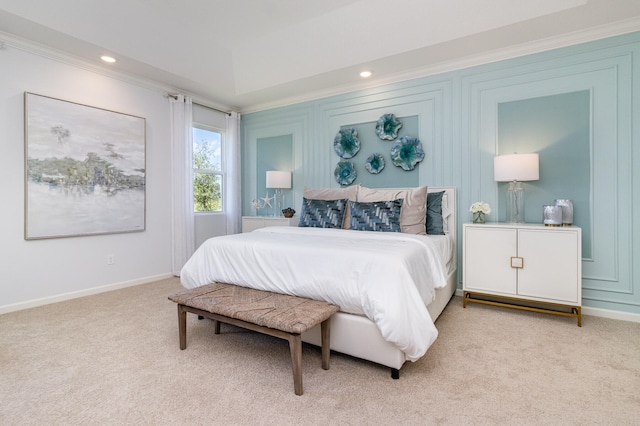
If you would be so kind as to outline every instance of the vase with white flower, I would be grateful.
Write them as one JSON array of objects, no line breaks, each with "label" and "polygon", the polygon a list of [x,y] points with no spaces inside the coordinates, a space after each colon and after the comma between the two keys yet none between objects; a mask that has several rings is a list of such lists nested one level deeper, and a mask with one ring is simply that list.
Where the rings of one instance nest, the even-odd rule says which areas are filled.
[{"label": "vase with white flower", "polygon": [[482,201],[474,202],[471,206],[469,211],[473,213],[473,223],[485,223],[485,216],[489,214],[491,211],[489,204]]}]

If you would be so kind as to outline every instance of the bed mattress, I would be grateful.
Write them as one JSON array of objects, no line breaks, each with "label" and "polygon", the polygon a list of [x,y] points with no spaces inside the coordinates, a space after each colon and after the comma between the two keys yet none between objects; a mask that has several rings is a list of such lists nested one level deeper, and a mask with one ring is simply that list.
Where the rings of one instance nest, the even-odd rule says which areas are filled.
[{"label": "bed mattress", "polygon": [[317,228],[267,227],[248,233],[213,238],[202,244],[182,269],[181,280],[184,287],[193,288],[213,282],[221,282],[325,301],[338,305],[343,312],[364,315],[375,323],[384,338],[404,352],[409,360],[419,359],[437,337],[437,331],[425,306],[435,298],[435,289],[446,286],[448,273],[453,267],[453,245],[448,236],[433,236]]}]

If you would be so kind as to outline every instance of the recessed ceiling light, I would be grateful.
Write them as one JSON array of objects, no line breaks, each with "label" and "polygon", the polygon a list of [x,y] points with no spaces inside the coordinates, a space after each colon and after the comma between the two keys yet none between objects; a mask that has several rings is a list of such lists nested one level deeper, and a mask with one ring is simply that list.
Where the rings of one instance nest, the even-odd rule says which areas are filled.
[{"label": "recessed ceiling light", "polygon": [[370,77],[372,74],[372,72],[370,71],[362,71],[360,74],[361,77],[366,78]]},{"label": "recessed ceiling light", "polygon": [[116,59],[112,57],[104,55],[100,58],[105,62],[112,63],[116,62]]}]

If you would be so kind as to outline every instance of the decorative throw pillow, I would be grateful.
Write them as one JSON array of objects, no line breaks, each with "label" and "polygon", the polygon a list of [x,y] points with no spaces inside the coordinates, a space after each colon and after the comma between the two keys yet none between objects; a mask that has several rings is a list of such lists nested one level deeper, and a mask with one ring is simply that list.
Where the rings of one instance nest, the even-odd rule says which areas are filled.
[{"label": "decorative throw pillow", "polygon": [[[347,199],[350,201],[357,201],[357,197],[359,185],[354,185],[344,188],[318,188],[320,189],[309,188],[305,186],[303,196],[308,199],[323,200],[330,200]],[[347,204],[342,227],[345,229],[349,229],[350,223],[350,213],[348,204]]]},{"label": "decorative throw pillow", "polygon": [[308,199],[303,197],[302,207],[298,227],[305,227],[334,228],[342,228],[344,214],[348,201],[347,199],[329,200],[322,200]]},{"label": "decorative throw pillow", "polygon": [[351,230],[375,231],[388,232],[401,232],[400,217],[403,203],[403,199],[397,199],[392,201],[383,201],[367,203],[349,202],[351,213]]},{"label": "decorative throw pillow", "polygon": [[445,191],[440,192],[427,193],[427,203],[426,226],[426,233],[430,235],[445,235],[444,228],[443,230],[444,225],[442,213],[442,199]]},{"label": "decorative throw pillow", "polygon": [[392,201],[398,199],[404,199],[400,218],[401,232],[405,233],[422,235],[426,235],[426,222],[427,186],[407,189],[375,189],[364,187],[360,187],[358,191],[358,202]]}]

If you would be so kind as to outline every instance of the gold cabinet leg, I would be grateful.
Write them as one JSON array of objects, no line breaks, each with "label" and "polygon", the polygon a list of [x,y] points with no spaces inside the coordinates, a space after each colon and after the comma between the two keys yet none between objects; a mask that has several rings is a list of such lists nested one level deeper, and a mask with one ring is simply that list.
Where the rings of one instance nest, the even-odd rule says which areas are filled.
[{"label": "gold cabinet leg", "polygon": [[581,307],[574,307],[573,309],[577,317],[577,324],[580,328],[582,326]]}]

